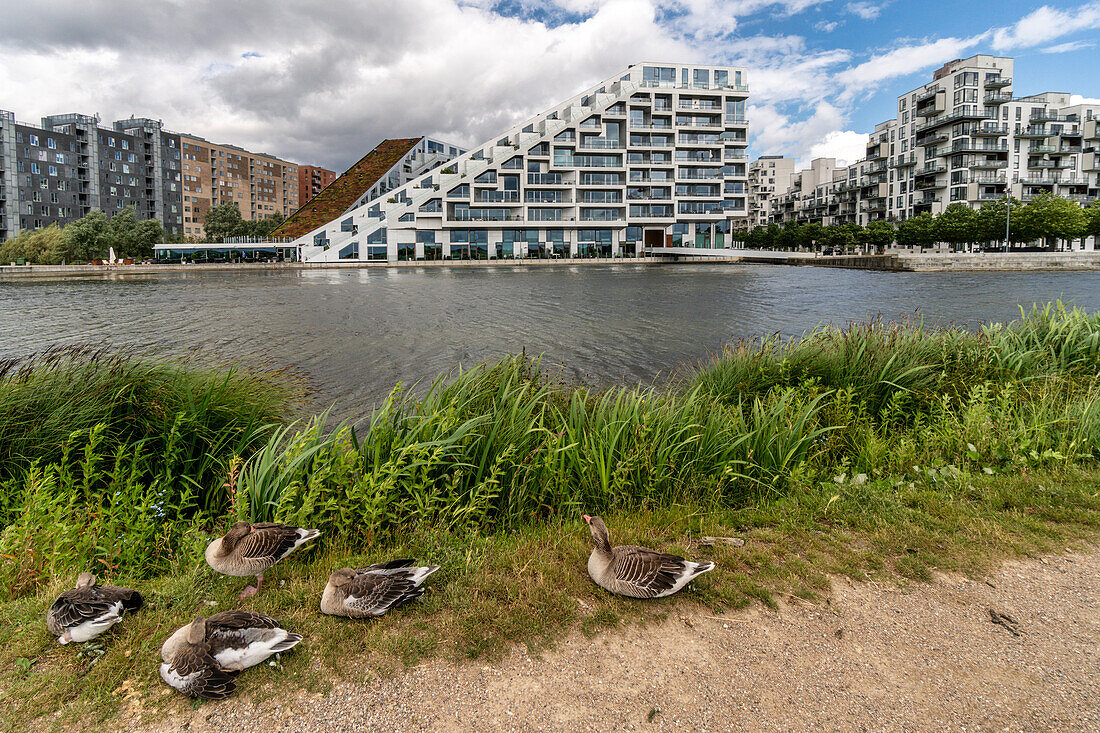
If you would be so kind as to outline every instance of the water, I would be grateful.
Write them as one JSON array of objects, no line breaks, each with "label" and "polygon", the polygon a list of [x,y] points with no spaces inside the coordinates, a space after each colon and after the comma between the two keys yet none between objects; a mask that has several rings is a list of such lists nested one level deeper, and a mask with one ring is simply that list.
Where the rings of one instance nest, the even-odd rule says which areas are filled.
[{"label": "water", "polygon": [[563,364],[568,376],[596,385],[659,381],[689,367],[733,339],[773,334],[797,336],[823,322],[842,324],[878,316],[893,318],[919,313],[932,322],[968,325],[1016,317],[1018,305],[1064,298],[1091,310],[1100,310],[1100,274],[1087,272],[969,273],[892,273],[785,266],[736,265],[622,266],[198,272],[0,282],[0,357],[22,355],[52,344],[99,342],[136,345],[178,354],[199,349],[223,358],[298,367],[314,386],[322,403],[335,402],[338,415],[362,414],[398,384],[429,380],[454,367],[521,351],[544,355],[544,364]]}]

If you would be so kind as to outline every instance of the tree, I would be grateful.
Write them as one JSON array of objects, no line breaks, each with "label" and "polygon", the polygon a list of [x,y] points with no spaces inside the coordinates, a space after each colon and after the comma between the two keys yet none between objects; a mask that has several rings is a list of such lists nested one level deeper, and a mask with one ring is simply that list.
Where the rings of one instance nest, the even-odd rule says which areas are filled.
[{"label": "tree", "polygon": [[926,212],[900,222],[897,227],[896,239],[899,246],[908,247],[917,247],[922,248],[931,246],[937,241],[934,229],[935,225],[934,219],[930,213]]},{"label": "tree", "polygon": [[801,226],[798,231],[796,239],[797,245],[800,249],[812,249],[821,244],[824,236],[825,228],[820,224],[816,222],[810,222]]},{"label": "tree", "polygon": [[800,233],[801,225],[796,222],[788,222],[782,228],[776,240],[776,245],[785,250],[789,250],[797,248],[800,242]]},{"label": "tree", "polygon": [[207,210],[203,217],[203,226],[207,239],[211,241],[218,241],[230,236],[239,236],[244,222],[237,204],[232,202],[225,202]]},{"label": "tree", "polygon": [[978,241],[979,237],[978,224],[978,213],[965,203],[957,202],[949,205],[935,220],[934,232],[937,240],[951,244],[956,250],[961,245],[968,244]]},{"label": "tree", "polygon": [[1084,211],[1078,204],[1062,197],[1057,197],[1047,193],[1036,197],[1023,208],[1019,215],[1021,232],[1029,242],[1041,238],[1049,249],[1053,250],[1058,239],[1072,240],[1081,237],[1087,229],[1088,219]]},{"label": "tree", "polygon": [[[1003,241],[1007,247],[1013,242],[1023,241],[1019,235],[1019,214],[1021,207],[1020,202],[1014,198],[1007,199],[1012,211],[1006,212],[1006,199],[1002,199],[984,204],[978,212],[976,232],[977,241],[986,242]],[[1009,241],[1005,241],[1006,223],[1012,225],[1009,234]],[[1006,222],[1006,215],[1010,216]]]},{"label": "tree", "polygon": [[1088,217],[1085,235],[1094,237],[1094,248],[1100,249],[1100,201],[1094,201],[1092,205],[1084,211]]},{"label": "tree", "polygon": [[864,242],[875,251],[887,248],[894,241],[896,229],[894,225],[890,222],[882,220],[870,222],[865,229]]},{"label": "tree", "polygon": [[0,264],[23,260],[31,264],[58,264],[70,258],[63,231],[56,223],[36,230],[24,230],[16,237],[9,239],[0,246]]},{"label": "tree", "polygon": [[69,249],[72,253],[73,259],[79,261],[89,261],[103,258],[107,255],[108,223],[106,216],[101,210],[95,209],[81,219],[68,225],[64,230]]}]

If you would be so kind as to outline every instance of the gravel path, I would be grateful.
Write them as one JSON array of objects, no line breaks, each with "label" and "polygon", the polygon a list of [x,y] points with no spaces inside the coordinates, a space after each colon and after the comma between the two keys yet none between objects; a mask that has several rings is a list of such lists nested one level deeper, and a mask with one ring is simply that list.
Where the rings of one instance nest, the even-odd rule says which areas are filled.
[{"label": "gravel path", "polygon": [[[331,693],[253,706],[242,697],[166,720],[150,730],[199,732],[247,729],[269,731],[467,731],[527,730],[782,731],[1100,731],[1100,549],[1008,563],[984,581],[943,574],[931,585],[896,586],[835,580],[830,600],[814,605],[792,599],[777,611],[756,608],[713,618],[700,613],[588,638],[576,633],[537,659],[517,650],[501,664],[430,662],[395,678],[366,685],[339,684]],[[990,609],[1018,621],[1019,637],[991,620]]]}]

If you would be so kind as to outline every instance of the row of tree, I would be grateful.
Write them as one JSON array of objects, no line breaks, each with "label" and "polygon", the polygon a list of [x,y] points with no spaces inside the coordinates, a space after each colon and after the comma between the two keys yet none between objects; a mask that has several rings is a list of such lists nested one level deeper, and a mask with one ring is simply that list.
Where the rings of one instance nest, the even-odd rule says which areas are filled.
[{"label": "row of tree", "polygon": [[952,203],[939,215],[924,213],[899,222],[875,221],[865,227],[854,223],[826,226],[816,223],[789,223],[783,226],[774,224],[740,233],[741,242],[748,248],[802,250],[838,249],[846,251],[859,248],[878,251],[896,241],[899,246],[925,248],[944,242],[956,249],[964,249],[977,244],[996,242],[1006,243],[1006,227],[1008,231],[1007,245],[1041,242],[1051,250],[1059,240],[1069,242],[1091,236],[1100,237],[1100,201],[1085,208],[1066,198],[1045,194],[1035,198],[1025,205],[1016,199],[992,201],[975,210],[964,203]]},{"label": "row of tree", "polygon": [[213,207],[205,212],[203,216],[203,228],[205,235],[205,241],[216,242],[221,241],[227,238],[238,237],[267,238],[283,223],[284,217],[280,214],[276,214],[270,217],[253,220],[244,220],[236,203],[226,202]]},{"label": "row of tree", "polygon": [[35,230],[23,230],[19,235],[0,244],[0,264],[22,260],[30,264],[56,264],[93,261],[107,258],[112,247],[118,259],[138,259],[152,257],[155,243],[164,241],[164,228],[157,220],[139,220],[134,209],[130,207],[116,213],[109,219],[102,210],[94,210],[82,218],[63,227],[54,224]]}]

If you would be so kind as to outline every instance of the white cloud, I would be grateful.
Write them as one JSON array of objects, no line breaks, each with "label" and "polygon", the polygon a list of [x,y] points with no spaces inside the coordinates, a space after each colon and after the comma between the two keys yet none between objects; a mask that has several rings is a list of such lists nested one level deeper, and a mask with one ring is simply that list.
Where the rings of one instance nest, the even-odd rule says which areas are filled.
[{"label": "white cloud", "polygon": [[987,33],[967,38],[958,38],[950,37],[895,49],[873,57],[870,60],[837,74],[837,81],[846,88],[846,95],[841,95],[850,98],[854,92],[873,86],[883,81],[935,67],[960,56],[966,51],[972,49],[987,38]]},{"label": "white cloud", "polygon": [[1011,26],[996,29],[993,33],[992,46],[995,51],[1002,52],[1010,49],[1035,46],[1079,31],[1100,28],[1100,2],[1090,2],[1071,10],[1061,10],[1045,6],[1039,8],[1025,16]]},{"label": "white cloud", "polygon": [[869,137],[867,133],[860,133],[850,130],[838,131],[834,130],[826,134],[824,138],[810,147],[809,151],[805,156],[807,166],[810,160],[821,157],[836,158],[839,166],[847,166],[866,156],[866,148]]},{"label": "white cloud", "polygon": [[814,24],[814,28],[820,32],[826,33],[830,33],[836,29],[841,24],[837,21],[820,21]]},{"label": "white cloud", "polygon": [[1070,105],[1100,105],[1100,98],[1090,98],[1077,94],[1070,94]]},{"label": "white cloud", "polygon": [[1073,41],[1048,47],[1041,49],[1039,52],[1049,54],[1066,53],[1093,47],[1095,44],[1091,42],[1081,41]]},{"label": "white cloud", "polygon": [[847,11],[865,20],[872,20],[878,18],[883,7],[869,2],[861,1],[859,2],[849,2],[846,6]]}]

